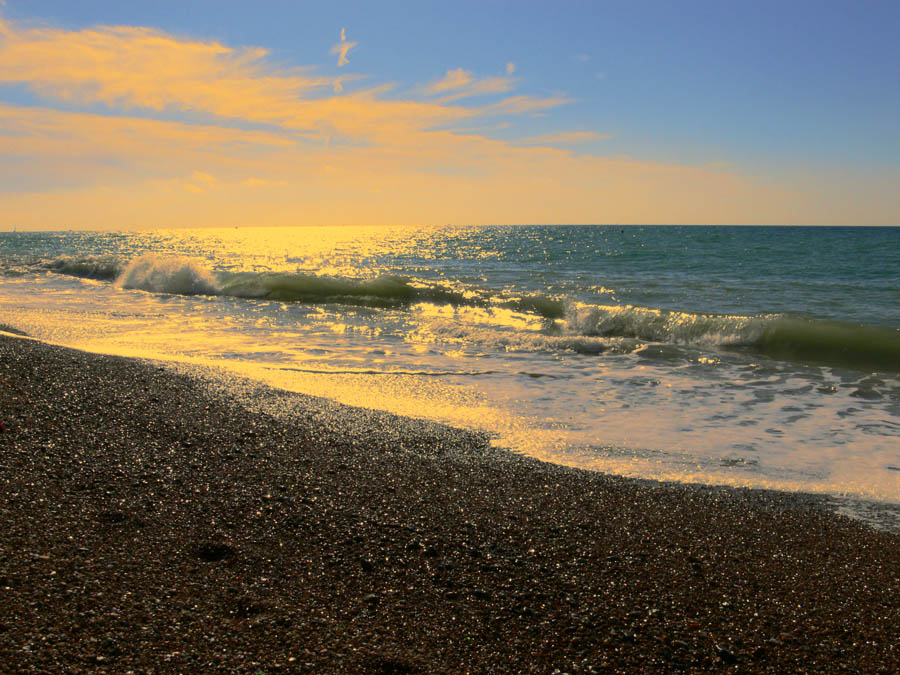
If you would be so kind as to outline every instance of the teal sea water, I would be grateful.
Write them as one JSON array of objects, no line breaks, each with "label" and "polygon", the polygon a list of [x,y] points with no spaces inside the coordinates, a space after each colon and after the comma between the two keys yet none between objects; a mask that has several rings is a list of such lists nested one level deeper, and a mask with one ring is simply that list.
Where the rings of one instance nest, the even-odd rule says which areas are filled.
[{"label": "teal sea water", "polygon": [[97,351],[216,365],[290,389],[488,431],[499,446],[567,465],[657,479],[822,492],[900,503],[900,228],[530,226],[526,227],[197,229],[131,233],[0,233],[0,320],[51,342]]}]

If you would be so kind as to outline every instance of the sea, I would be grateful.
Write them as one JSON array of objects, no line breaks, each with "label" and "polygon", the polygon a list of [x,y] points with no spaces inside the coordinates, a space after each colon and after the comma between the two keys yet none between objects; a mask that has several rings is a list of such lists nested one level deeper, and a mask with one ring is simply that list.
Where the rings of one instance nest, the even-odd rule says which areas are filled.
[{"label": "sea", "polygon": [[47,342],[98,352],[209,366],[285,389],[486,432],[499,448],[582,469],[656,480],[807,492],[900,505],[900,228],[826,227],[536,226],[216,228],[120,232],[0,232],[0,321]]}]

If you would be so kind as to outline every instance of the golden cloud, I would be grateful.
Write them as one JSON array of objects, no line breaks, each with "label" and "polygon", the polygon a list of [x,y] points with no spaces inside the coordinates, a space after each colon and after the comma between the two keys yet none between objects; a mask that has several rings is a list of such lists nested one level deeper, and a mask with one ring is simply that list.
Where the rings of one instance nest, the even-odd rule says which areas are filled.
[{"label": "golden cloud", "polygon": [[400,143],[332,146],[271,132],[250,132],[218,126],[4,106],[0,113],[9,124],[0,139],[0,154],[20,159],[13,164],[0,163],[0,183],[9,171],[36,181],[49,177],[54,186],[0,193],[0,224],[21,226],[110,227],[143,227],[189,225],[496,222],[659,222],[662,215],[683,222],[733,222],[736,209],[747,222],[766,222],[791,196],[771,187],[750,184],[725,171],[585,156],[547,147],[521,147],[475,135],[444,131],[416,132]]},{"label": "golden cloud", "polygon": [[336,44],[331,48],[330,53],[337,54],[339,58],[337,64],[339,68],[349,63],[348,53],[359,44],[357,42],[347,41],[346,36],[346,28],[341,28],[340,42]]},{"label": "golden cloud", "polygon": [[[310,68],[278,68],[267,61],[268,51],[256,47],[236,49],[218,43],[184,39],[154,29],[116,26],[73,31],[51,28],[20,28],[0,19],[0,63],[0,82],[24,84],[43,97],[76,104],[104,104],[112,108],[141,109],[152,111],[191,111],[253,123],[277,125],[289,129],[357,139],[405,130],[421,130],[481,114],[497,114],[494,109],[472,109],[432,102],[384,99],[391,87],[379,87],[342,97],[328,96],[328,88],[340,94],[347,82],[359,78],[345,75],[337,78],[315,76]],[[511,84],[502,77],[475,81],[473,89],[460,95],[507,91]],[[548,101],[535,106],[557,105]],[[517,114],[512,107],[506,113]]]},{"label": "golden cloud", "polygon": [[[446,94],[439,101],[439,103],[446,103],[466,97],[504,93],[512,90],[518,80],[510,77],[495,77],[475,78],[470,71],[466,71],[461,68],[453,70],[448,70],[444,77],[425,88],[424,92],[428,95]],[[514,71],[507,69],[509,75]]]},{"label": "golden cloud", "polygon": [[[0,83],[24,84],[48,102],[43,108],[0,104],[0,226],[67,227],[151,227],[161,225],[205,225],[386,223],[645,222],[748,223],[791,222],[810,205],[799,192],[746,179],[725,167],[690,167],[576,154],[553,146],[600,140],[593,131],[547,134],[512,143],[486,137],[492,127],[463,131],[460,124],[492,117],[542,114],[571,100],[565,97],[510,96],[475,107],[450,102],[476,94],[506,94],[516,84],[514,78],[478,78],[461,69],[447,71],[443,78],[404,97],[387,85],[336,95],[332,92],[360,76],[320,77],[311,69],[277,67],[261,48],[236,49],[217,42],[186,39],[148,28],[101,27],[73,32],[55,28],[22,28],[0,19]],[[57,109],[100,104],[108,107],[105,113]]]}]

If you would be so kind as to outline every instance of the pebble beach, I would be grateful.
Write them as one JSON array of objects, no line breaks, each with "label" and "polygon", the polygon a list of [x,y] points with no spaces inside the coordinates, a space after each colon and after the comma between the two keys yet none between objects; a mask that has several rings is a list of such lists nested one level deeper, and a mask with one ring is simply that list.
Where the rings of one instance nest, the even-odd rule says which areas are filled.
[{"label": "pebble beach", "polygon": [[896,672],[900,654],[900,534],[878,531],[831,511],[823,497],[767,491],[653,483],[556,466],[492,448],[482,435],[245,383],[232,386],[163,363],[84,353],[8,334],[0,336],[0,669],[5,672],[317,672],[429,673],[492,672]]}]

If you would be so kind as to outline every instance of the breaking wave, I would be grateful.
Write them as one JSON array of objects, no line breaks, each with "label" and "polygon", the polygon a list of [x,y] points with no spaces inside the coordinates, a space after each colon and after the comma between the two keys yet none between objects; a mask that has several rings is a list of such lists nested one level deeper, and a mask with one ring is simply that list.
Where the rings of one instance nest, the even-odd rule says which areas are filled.
[{"label": "breaking wave", "polygon": [[399,275],[387,274],[368,280],[299,273],[252,272],[213,272],[192,260],[146,254],[123,266],[113,257],[59,258],[41,265],[48,270],[78,277],[114,281],[123,288],[182,295],[207,295],[315,304],[322,303],[381,308],[401,308],[423,303],[487,309],[502,308],[535,315],[546,321],[542,332],[470,326],[450,318],[427,325],[427,332],[435,339],[476,343],[502,350],[576,351],[580,353],[629,352],[651,343],[700,348],[748,350],[774,359],[807,362],[865,370],[900,371],[900,328],[811,319],[777,314],[741,316],[695,313],[626,305],[588,305],[540,294],[516,295],[479,288],[461,289]]},{"label": "breaking wave", "polygon": [[818,362],[864,370],[875,370],[900,371],[900,329],[877,326],[846,323],[834,321],[808,320],[797,318],[782,318],[765,327],[754,345],[768,356],[779,359]]},{"label": "breaking wave", "polygon": [[161,257],[153,255],[144,255],[131,262],[124,270],[117,281],[122,288],[142,290],[151,292],[186,295],[221,295],[221,286],[215,275],[190,259]]},{"label": "breaking wave", "polygon": [[582,335],[637,339],[642,341],[708,348],[745,348],[775,359],[808,362],[862,369],[900,371],[900,329],[889,327],[779,315],[740,316],[690,313],[632,306],[581,306],[574,310],[569,320],[569,329]]},{"label": "breaking wave", "polygon": [[506,351],[570,351],[583,354],[618,353],[634,352],[651,344],[671,346],[671,355],[677,356],[685,353],[680,348],[742,350],[779,360],[803,362],[865,370],[900,372],[900,329],[777,315],[737,316],[691,313],[632,306],[594,306],[580,305],[568,310],[565,321],[555,323],[550,330],[539,332],[461,323],[452,319],[437,319],[424,327],[423,332],[438,340],[478,344],[484,347]]},{"label": "breaking wave", "polygon": [[41,267],[50,271],[77,277],[97,280],[110,281],[117,279],[122,272],[122,266],[116,258],[111,256],[84,256],[76,257],[64,256],[42,264]]},{"label": "breaking wave", "polygon": [[299,273],[273,272],[213,272],[191,259],[144,254],[124,266],[113,258],[60,258],[43,265],[46,269],[62,274],[86,278],[114,281],[123,288],[182,295],[213,295],[311,304],[326,303],[383,308],[408,306],[419,303],[448,304],[456,306],[499,307],[537,314],[548,319],[562,318],[565,313],[564,301],[541,295],[511,296],[494,296],[487,291],[476,289],[461,291],[446,286],[401,275],[384,274],[374,279],[367,280]]},{"label": "breaking wave", "polygon": [[424,302],[459,305],[476,302],[478,298],[467,298],[465,294],[437,285],[414,282],[407,277],[392,275],[383,275],[371,280],[363,280],[292,273],[230,273],[222,275],[219,294],[237,297],[273,300],[285,302],[320,303],[331,303],[377,307],[392,307]]}]

